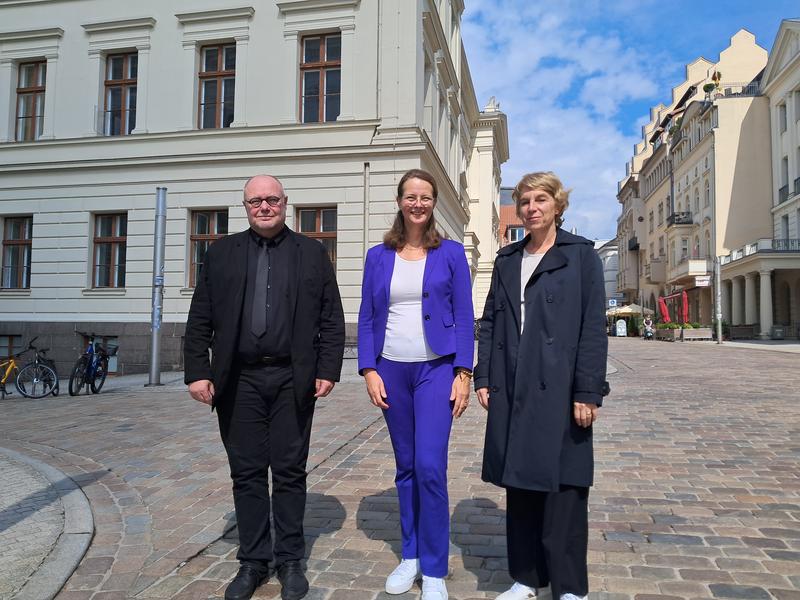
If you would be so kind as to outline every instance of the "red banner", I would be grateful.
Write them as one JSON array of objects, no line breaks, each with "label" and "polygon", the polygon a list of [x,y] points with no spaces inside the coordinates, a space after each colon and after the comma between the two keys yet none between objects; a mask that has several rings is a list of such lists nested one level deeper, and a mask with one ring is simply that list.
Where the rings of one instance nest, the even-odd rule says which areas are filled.
[{"label": "red banner", "polygon": [[681,323],[687,323],[689,320],[689,312],[688,295],[686,291],[682,291],[677,293],[661,297],[658,298],[658,305],[662,320],[665,324],[671,322],[669,312],[666,301],[680,298],[681,302],[680,311],[677,311],[676,317],[680,320]]},{"label": "red banner", "polygon": [[664,323],[669,323],[671,321],[665,299],[664,297],[658,297],[658,303],[659,311],[661,315],[661,318]]}]

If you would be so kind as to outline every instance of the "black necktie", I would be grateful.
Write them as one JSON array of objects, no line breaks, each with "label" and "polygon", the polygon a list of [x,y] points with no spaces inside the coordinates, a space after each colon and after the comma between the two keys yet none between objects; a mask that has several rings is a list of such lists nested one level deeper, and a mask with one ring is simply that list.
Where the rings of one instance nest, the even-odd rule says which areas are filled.
[{"label": "black necktie", "polygon": [[262,242],[259,247],[259,254],[252,307],[251,324],[251,331],[257,337],[264,335],[267,327],[267,299],[269,267],[270,260],[266,242]]}]

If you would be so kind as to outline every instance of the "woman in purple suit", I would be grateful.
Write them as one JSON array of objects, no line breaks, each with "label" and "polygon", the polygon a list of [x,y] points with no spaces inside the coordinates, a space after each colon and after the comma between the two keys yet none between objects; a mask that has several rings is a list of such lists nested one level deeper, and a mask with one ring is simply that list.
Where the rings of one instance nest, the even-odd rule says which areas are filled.
[{"label": "woman in purple suit", "polygon": [[394,450],[402,536],[402,561],[386,580],[386,593],[403,594],[422,576],[422,600],[447,600],[444,578],[448,573],[449,511],[446,475],[449,437],[453,417],[459,417],[468,405],[473,359],[473,313],[470,272],[462,244],[441,238],[432,215],[437,201],[437,185],[430,173],[415,169],[405,173],[399,182],[397,196],[398,214],[383,243],[370,249],[365,262],[358,327],[359,373],[364,376],[370,401],[383,410]]}]

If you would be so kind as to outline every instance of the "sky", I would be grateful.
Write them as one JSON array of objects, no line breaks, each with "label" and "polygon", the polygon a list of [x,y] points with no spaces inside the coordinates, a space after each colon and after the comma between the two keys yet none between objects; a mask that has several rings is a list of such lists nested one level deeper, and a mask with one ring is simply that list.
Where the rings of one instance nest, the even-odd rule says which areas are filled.
[{"label": "sky", "polygon": [[796,0],[675,0],[669,4],[648,0],[465,0],[462,35],[479,104],[482,108],[493,95],[508,118],[511,157],[502,167],[502,186],[512,188],[527,171],[553,170],[572,191],[564,225],[591,239],[608,239],[616,236],[616,222],[621,206],[616,199],[617,182],[625,176],[625,164],[632,156],[634,144],[641,140],[641,127],[648,122],[649,108],[671,99],[671,88],[685,80],[685,65],[700,56],[715,62],[741,27],[754,34],[759,45],[771,51],[782,18],[800,18],[800,3]]}]

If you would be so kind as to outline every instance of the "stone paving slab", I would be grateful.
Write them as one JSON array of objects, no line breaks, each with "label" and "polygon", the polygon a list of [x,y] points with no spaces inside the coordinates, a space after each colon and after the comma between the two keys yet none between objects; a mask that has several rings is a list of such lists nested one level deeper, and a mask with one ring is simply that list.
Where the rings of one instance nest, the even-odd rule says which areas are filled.
[{"label": "stone paving slab", "polygon": [[0,451],[0,479],[3,489],[0,497],[0,599],[7,600],[13,597],[45,561],[64,529],[64,508],[57,490],[53,488],[47,478],[31,466]]},{"label": "stone paving slab", "polygon": [[26,518],[15,527],[16,533],[34,553],[46,546],[50,549],[31,574],[27,576],[18,592],[13,596],[15,600],[50,600],[58,593],[82,559],[91,541],[94,530],[93,516],[88,500],[78,485],[61,471],[43,462],[5,448],[0,448],[0,460],[17,462],[36,472],[37,476],[48,483],[45,493],[50,496],[55,492],[54,503],[59,502],[61,511],[60,531],[54,531],[54,537],[43,545],[40,539],[41,530],[38,517],[46,513],[36,502],[43,492],[37,492],[19,501],[14,507],[24,510],[30,509],[31,518]]},{"label": "stone paving slab", "polygon": [[[596,484],[590,497],[590,583],[592,600],[660,600],[712,598],[800,598],[800,424],[797,355],[706,344],[647,343],[637,339],[610,339],[613,362],[612,391],[596,427]],[[17,449],[57,465],[80,484],[93,505],[96,531],[92,546],[58,598],[219,598],[235,570],[236,534],[227,466],[213,415],[189,399],[178,382],[159,388],[121,387],[96,396],[7,404],[0,435]],[[399,532],[392,452],[383,421],[367,401],[360,382],[339,384],[331,397],[319,403],[312,440],[306,528],[311,599],[389,598],[382,591],[384,579],[398,561]],[[508,586],[503,493],[479,480],[485,416],[474,400],[470,409],[454,426],[450,451],[451,549],[450,597],[456,600],[491,598]],[[258,590],[256,598],[279,598],[279,587],[272,580]],[[417,589],[402,597],[419,597]]]}]

